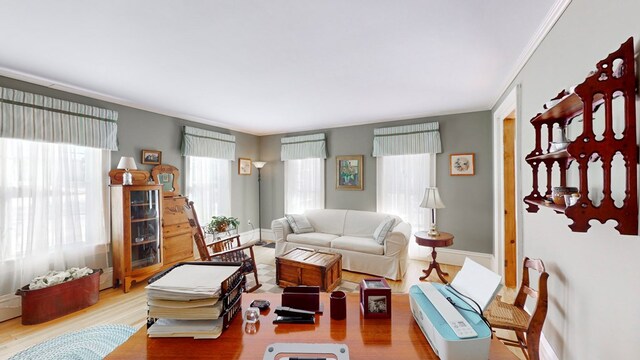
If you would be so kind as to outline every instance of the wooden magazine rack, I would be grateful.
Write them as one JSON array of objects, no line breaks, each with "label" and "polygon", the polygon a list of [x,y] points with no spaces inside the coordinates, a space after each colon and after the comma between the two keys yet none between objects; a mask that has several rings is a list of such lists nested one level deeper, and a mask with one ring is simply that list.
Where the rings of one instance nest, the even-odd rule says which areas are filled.
[{"label": "wooden magazine rack", "polygon": [[[530,121],[535,129],[535,149],[524,158],[532,166],[533,177],[532,192],[524,198],[528,212],[537,212],[540,206],[547,206],[573,220],[569,226],[573,232],[586,232],[590,227],[589,221],[595,219],[603,223],[610,219],[616,220],[618,224],[615,228],[623,235],[638,235],[637,165],[638,161],[638,148],[636,140],[636,114],[635,109],[636,81],[633,38],[629,38],[621,47],[597,64],[597,70],[576,87],[573,93],[562,92],[554,99],[559,101],[543,113],[537,115]],[[552,168],[555,163],[559,164],[560,177],[559,186],[567,186],[567,169],[574,160],[578,163],[579,181],[578,186],[580,197],[577,203],[567,207],[544,203],[552,195]],[[553,151],[550,144],[543,150],[541,137],[544,126],[547,130],[547,138],[551,141],[553,128],[556,123],[564,131],[574,118],[580,115],[584,118],[582,133],[563,150]],[[622,155],[626,172],[625,177],[625,194],[622,207],[615,206],[612,194],[612,162],[617,152]],[[602,163],[603,183],[603,199],[599,205],[595,206],[589,197],[589,185],[588,170],[591,163],[599,159]],[[616,138],[613,127],[612,100],[619,97],[624,97],[624,122],[625,126],[620,138]],[[603,140],[595,140],[593,114],[604,105],[605,116]],[[538,190],[538,175],[542,163],[546,167],[546,191],[543,197]]]}]

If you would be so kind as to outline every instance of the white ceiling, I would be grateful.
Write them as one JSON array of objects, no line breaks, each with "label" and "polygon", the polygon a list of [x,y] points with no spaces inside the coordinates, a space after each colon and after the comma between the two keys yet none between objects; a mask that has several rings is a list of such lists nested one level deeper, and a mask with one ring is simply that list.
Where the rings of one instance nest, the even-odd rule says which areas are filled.
[{"label": "white ceiling", "polygon": [[513,1],[509,0],[459,1],[431,0],[276,0],[181,1],[161,0],[72,1],[0,0],[0,74],[160,113],[260,135],[490,109],[526,58],[560,0]]}]

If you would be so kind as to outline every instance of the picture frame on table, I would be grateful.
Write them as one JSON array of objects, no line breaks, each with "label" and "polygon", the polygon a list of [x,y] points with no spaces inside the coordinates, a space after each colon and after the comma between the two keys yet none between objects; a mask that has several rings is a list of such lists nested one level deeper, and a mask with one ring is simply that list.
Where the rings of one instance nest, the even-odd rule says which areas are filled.
[{"label": "picture frame on table", "polygon": [[460,153],[456,154],[450,154],[450,176],[471,176],[475,175],[475,153]]},{"label": "picture frame on table", "polygon": [[142,164],[159,165],[161,164],[162,156],[162,152],[157,150],[142,150],[141,161]]},{"label": "picture frame on table", "polygon": [[238,158],[238,174],[241,175],[251,175],[252,171],[252,163],[251,159],[245,158]]},{"label": "picture frame on table", "polygon": [[363,190],[363,184],[364,180],[363,167],[364,155],[350,155],[346,156],[336,156],[336,190]]},{"label": "picture frame on table", "polygon": [[363,279],[360,284],[360,302],[361,312],[365,318],[390,318],[392,313],[391,290],[388,284],[384,278],[369,278],[367,279]]}]

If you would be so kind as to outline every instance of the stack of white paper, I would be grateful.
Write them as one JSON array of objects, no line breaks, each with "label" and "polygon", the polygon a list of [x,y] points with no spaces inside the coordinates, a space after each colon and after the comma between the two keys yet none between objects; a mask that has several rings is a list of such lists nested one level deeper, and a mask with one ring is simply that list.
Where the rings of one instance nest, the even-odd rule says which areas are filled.
[{"label": "stack of white paper", "polygon": [[176,301],[168,300],[148,299],[149,317],[156,318],[167,318],[185,320],[218,319],[223,309],[222,303],[216,299],[208,299],[189,301]]},{"label": "stack of white paper", "polygon": [[[501,276],[486,268],[467,257],[461,269],[451,283],[452,287],[459,292],[473,299],[481,308],[483,312],[497,294],[501,286]],[[473,303],[463,298],[469,305],[475,308]]]},{"label": "stack of white paper", "polygon": [[177,337],[216,338],[222,333],[223,321],[220,317],[224,310],[223,303],[219,299],[221,295],[221,283],[238,271],[239,266],[183,265],[174,268],[163,276],[146,287],[149,317],[157,319],[153,325],[147,329],[148,337]]},{"label": "stack of white paper", "polygon": [[222,332],[223,323],[223,319],[209,320],[185,320],[163,319],[158,319],[147,331],[149,337],[192,337],[196,339],[214,339],[220,336]]}]

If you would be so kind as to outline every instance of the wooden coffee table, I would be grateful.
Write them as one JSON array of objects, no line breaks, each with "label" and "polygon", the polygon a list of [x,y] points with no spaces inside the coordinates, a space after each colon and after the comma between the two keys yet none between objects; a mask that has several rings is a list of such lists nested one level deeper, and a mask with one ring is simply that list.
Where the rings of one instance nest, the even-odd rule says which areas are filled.
[{"label": "wooden coffee table", "polygon": [[276,257],[276,283],[281,287],[302,285],[315,286],[319,286],[321,291],[331,292],[341,281],[341,254],[335,253],[325,252],[318,250],[306,248],[296,248],[284,254]]}]

